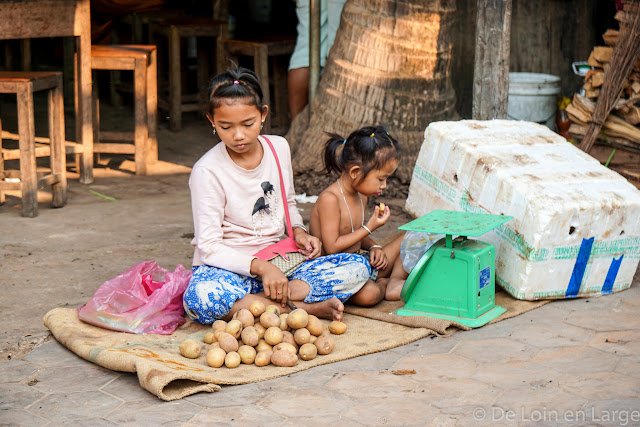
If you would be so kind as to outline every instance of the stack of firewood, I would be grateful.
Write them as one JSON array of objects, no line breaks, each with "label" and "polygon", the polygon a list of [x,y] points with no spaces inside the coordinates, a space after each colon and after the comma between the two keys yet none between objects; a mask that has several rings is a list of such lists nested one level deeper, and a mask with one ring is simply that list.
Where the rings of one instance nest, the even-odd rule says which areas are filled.
[{"label": "stack of firewood", "polygon": [[[633,69],[627,78],[610,114],[606,118],[596,142],[596,146],[607,146],[623,150],[627,152],[625,158],[640,163],[640,57],[635,61]],[[595,46],[588,59],[588,65],[594,67],[585,75],[584,95],[575,94],[572,101],[566,108],[571,124],[569,131],[574,138],[581,139],[585,135],[589,121],[591,121],[597,99],[601,95],[600,91],[610,67],[609,66],[613,49],[618,39],[618,31],[609,29],[603,36],[606,46]],[[627,173],[617,170],[629,178],[640,179],[640,167],[631,169],[638,169],[637,173],[629,171],[629,167],[624,167]]]}]

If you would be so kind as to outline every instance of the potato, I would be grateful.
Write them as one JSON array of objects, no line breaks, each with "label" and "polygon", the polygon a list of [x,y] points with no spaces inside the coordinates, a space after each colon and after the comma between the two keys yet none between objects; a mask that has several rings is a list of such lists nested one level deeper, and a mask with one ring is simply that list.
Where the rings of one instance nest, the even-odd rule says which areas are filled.
[{"label": "potato", "polygon": [[283,332],[279,327],[275,326],[274,326],[267,329],[264,336],[265,341],[270,345],[274,345],[278,344],[283,341],[282,340],[283,336]]},{"label": "potato", "polygon": [[332,321],[329,325],[329,331],[333,334],[339,335],[342,334],[346,331],[347,327],[345,323],[338,321]]},{"label": "potato", "polygon": [[192,339],[187,339],[181,343],[179,347],[179,352],[180,350],[181,355],[187,358],[194,359],[199,357],[201,353],[201,347],[199,343]]},{"label": "potato", "polygon": [[280,324],[279,326],[281,330],[285,331],[289,331],[290,329],[290,327],[288,325],[286,320],[288,315],[289,314],[285,313],[279,316],[280,320]]},{"label": "potato", "polygon": [[216,348],[210,348],[206,355],[206,361],[209,366],[216,368],[220,368],[224,364],[226,355],[225,351],[218,347]]},{"label": "potato", "polygon": [[280,324],[280,320],[279,316],[272,312],[267,312],[266,310],[260,317],[260,323],[267,329],[270,327],[277,326],[278,328]]},{"label": "potato", "polygon": [[220,334],[218,338],[218,342],[221,348],[227,353],[232,352],[236,352],[239,347],[238,343],[235,337],[228,333],[225,332]]},{"label": "potato", "polygon": [[316,339],[314,344],[317,348],[318,354],[323,355],[329,354],[333,351],[335,344],[333,338],[329,335],[322,335]]},{"label": "potato", "polygon": [[280,311],[279,307],[275,305],[267,305],[269,306],[265,307],[265,312],[272,312],[278,316],[281,314]]},{"label": "potato", "polygon": [[234,314],[233,319],[239,320],[242,324],[242,327],[245,328],[249,326],[253,326],[254,324],[254,317],[252,313],[247,309],[240,309]]},{"label": "potato", "polygon": [[215,343],[212,343],[209,347],[210,350],[214,348],[220,348],[220,346],[218,342],[213,342]]},{"label": "potato", "polygon": [[219,339],[219,335],[223,333],[227,333],[223,330],[217,330],[215,331],[214,332],[214,342],[217,342]]},{"label": "potato", "polygon": [[203,340],[205,343],[210,344],[214,342],[215,340],[214,333],[215,332],[212,331],[208,332],[204,335]]},{"label": "potato", "polygon": [[263,339],[266,329],[261,323],[258,323],[254,324],[254,326],[255,330],[259,333],[258,334],[259,339]]},{"label": "potato", "polygon": [[226,329],[227,323],[226,321],[222,320],[217,320],[213,322],[212,327],[213,331],[221,330],[223,331]]},{"label": "potato", "polygon": [[264,339],[261,339],[257,345],[255,347],[256,351],[259,352],[263,351],[264,350],[272,350],[272,346],[267,343]]},{"label": "potato", "polygon": [[256,350],[251,346],[247,345],[244,345],[240,347],[239,346],[238,353],[241,359],[241,362],[245,364],[253,364],[256,356],[257,354]]},{"label": "potato", "polygon": [[317,337],[313,335],[312,336],[311,334],[309,343],[314,344],[318,337]]},{"label": "potato", "polygon": [[307,329],[305,328],[301,328],[296,330],[294,334],[294,338],[297,344],[299,345],[303,345],[310,342],[310,339],[311,335]]},{"label": "potato", "polygon": [[241,362],[241,358],[239,354],[237,352],[233,351],[228,353],[227,354],[224,362],[226,367],[231,368],[235,368],[239,366]]},{"label": "potato", "polygon": [[283,331],[283,338],[281,342],[286,343],[288,343],[292,345],[297,349],[298,348],[298,344],[296,342],[293,333],[292,333],[289,331]]},{"label": "potato", "polygon": [[257,353],[254,363],[257,366],[265,366],[270,364],[273,351],[269,349],[265,349]]},{"label": "potato", "polygon": [[306,361],[314,359],[317,355],[318,351],[317,352],[317,348],[314,344],[308,343],[306,343],[300,347],[299,352],[298,352],[301,359]]},{"label": "potato", "polygon": [[235,319],[230,321],[229,321],[226,327],[225,332],[226,332],[234,336],[236,339],[239,338],[243,327],[242,322],[239,320]]},{"label": "potato", "polygon": [[243,343],[252,347],[256,346],[260,340],[259,335],[256,329],[252,326],[248,326],[241,331],[241,336]]},{"label": "potato", "polygon": [[291,344],[282,342],[273,347],[274,352],[275,351],[280,350],[284,350],[289,351],[294,354],[297,354],[297,348]]},{"label": "potato", "polygon": [[255,317],[259,317],[265,310],[265,306],[263,302],[261,301],[253,301],[250,305],[249,310],[252,314]]},{"label": "potato", "polygon": [[271,363],[277,366],[286,367],[291,367],[297,364],[298,360],[298,356],[286,350],[278,350],[274,351],[271,357]]},{"label": "potato", "polygon": [[308,313],[303,309],[297,309],[288,314],[287,320],[287,324],[293,329],[297,329],[306,327],[308,320]]},{"label": "potato", "polygon": [[311,335],[315,336],[319,336],[324,331],[325,327],[321,320],[314,315],[309,315],[308,318],[308,322],[306,326],[305,326],[308,331],[309,331]]}]

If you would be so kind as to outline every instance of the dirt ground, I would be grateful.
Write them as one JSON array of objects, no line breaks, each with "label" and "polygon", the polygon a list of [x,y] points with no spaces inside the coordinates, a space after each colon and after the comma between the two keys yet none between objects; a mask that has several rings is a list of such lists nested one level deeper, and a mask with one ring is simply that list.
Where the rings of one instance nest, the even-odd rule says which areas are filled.
[{"label": "dirt ground", "polygon": [[[162,267],[172,270],[179,264],[190,268],[192,257],[191,239],[193,232],[188,181],[191,165],[214,144],[209,126],[194,113],[183,117],[184,126],[181,132],[170,132],[165,121],[159,124],[159,161],[148,176],[134,176],[133,159],[102,157],[96,166],[94,184],[81,185],[74,167],[70,164],[68,199],[67,205],[59,209],[49,208],[50,195],[46,190],[39,193],[39,217],[23,218],[20,214],[20,199],[9,192],[6,204],[0,206],[0,291],[0,361],[19,358],[50,337],[41,319],[50,310],[57,307],[78,307],[88,301],[99,286],[138,262],[154,260]],[[393,214],[387,225],[374,233],[374,239],[383,240],[396,233],[397,227],[413,219],[403,211],[404,198],[387,199],[383,195],[378,199],[389,205]],[[101,115],[105,127],[120,128],[130,115],[128,110],[103,107]],[[300,211],[307,222],[312,204],[300,204]],[[11,132],[11,119],[3,118],[3,130]],[[67,119],[67,135],[73,135],[72,123]],[[91,190],[117,200],[110,200],[94,195]]]}]

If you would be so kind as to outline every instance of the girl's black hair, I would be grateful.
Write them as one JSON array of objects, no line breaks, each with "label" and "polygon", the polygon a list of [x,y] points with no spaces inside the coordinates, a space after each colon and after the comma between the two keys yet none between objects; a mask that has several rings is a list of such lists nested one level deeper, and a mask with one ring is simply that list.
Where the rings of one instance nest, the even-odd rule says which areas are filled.
[{"label": "girl's black hair", "polygon": [[329,138],[325,144],[323,155],[325,169],[327,174],[334,172],[340,174],[355,165],[361,167],[362,173],[358,181],[362,180],[373,170],[382,168],[384,164],[392,160],[399,160],[400,148],[399,143],[390,135],[384,126],[367,126],[353,132],[345,140],[342,136],[335,134],[329,134]]},{"label": "girl's black hair", "polygon": [[224,99],[245,99],[262,111],[264,106],[262,89],[257,76],[253,71],[242,67],[231,67],[225,72],[217,75],[211,81],[208,94],[209,109],[209,113],[213,115],[214,110],[220,106]]}]

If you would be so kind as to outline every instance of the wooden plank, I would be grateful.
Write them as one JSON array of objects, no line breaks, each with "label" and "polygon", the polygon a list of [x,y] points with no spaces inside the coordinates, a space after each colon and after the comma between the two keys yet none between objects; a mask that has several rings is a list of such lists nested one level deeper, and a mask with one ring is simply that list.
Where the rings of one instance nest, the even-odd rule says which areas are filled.
[{"label": "wooden plank", "polygon": [[135,154],[135,148],[132,144],[110,143],[100,143],[95,143],[95,152],[98,153],[123,154]]},{"label": "wooden plank", "polygon": [[508,83],[511,24],[511,14],[512,4],[511,0],[478,0],[477,8],[476,46],[475,55],[472,118],[480,120],[501,119],[507,119]]}]

